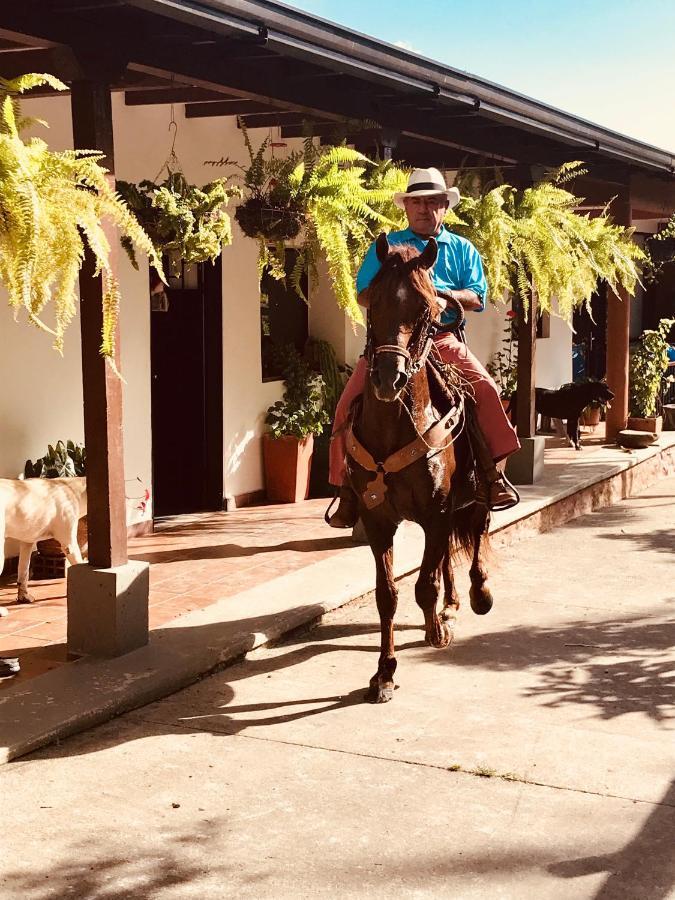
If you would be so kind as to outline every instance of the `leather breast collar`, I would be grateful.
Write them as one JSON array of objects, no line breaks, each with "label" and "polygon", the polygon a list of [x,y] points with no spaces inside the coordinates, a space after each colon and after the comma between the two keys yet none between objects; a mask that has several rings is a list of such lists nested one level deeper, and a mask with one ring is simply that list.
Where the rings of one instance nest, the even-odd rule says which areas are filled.
[{"label": "leather breast collar", "polygon": [[453,443],[454,439],[452,432],[463,413],[464,404],[462,399],[459,404],[451,409],[443,418],[433,424],[423,433],[402,448],[389,455],[384,462],[376,462],[370,453],[357,438],[353,431],[353,422],[348,429],[346,442],[348,453],[357,464],[368,471],[375,473],[375,477],[370,479],[362,496],[363,504],[369,509],[376,507],[384,501],[387,485],[384,479],[385,475],[400,472],[418,459],[425,457],[429,458],[444,450]]}]

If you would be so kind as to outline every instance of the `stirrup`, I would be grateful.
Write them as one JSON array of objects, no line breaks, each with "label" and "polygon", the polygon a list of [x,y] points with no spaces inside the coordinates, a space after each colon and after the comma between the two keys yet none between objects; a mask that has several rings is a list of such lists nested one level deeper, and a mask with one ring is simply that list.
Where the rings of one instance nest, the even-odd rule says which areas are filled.
[{"label": "stirrup", "polygon": [[327,525],[330,525],[331,512],[335,504],[339,499],[339,488],[336,488],[333,498],[331,500],[329,505],[324,514],[324,520]]},{"label": "stirrup", "polygon": [[[357,499],[350,487],[349,489],[342,486],[333,498],[324,516],[324,520],[329,527],[342,529],[353,528],[358,520],[358,506]],[[331,511],[337,498],[340,502],[337,511],[331,515]],[[342,513],[342,521],[336,522],[335,519]],[[350,497],[345,496],[349,490]]]}]

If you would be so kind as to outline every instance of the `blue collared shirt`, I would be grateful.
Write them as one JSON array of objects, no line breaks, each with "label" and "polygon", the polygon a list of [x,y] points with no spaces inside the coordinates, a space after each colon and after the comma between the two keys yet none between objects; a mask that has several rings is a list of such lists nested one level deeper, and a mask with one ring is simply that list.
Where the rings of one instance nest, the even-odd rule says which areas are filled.
[{"label": "blue collared shirt", "polygon": [[[481,301],[480,311],[484,310],[487,291],[487,284],[480,255],[472,243],[467,239],[455,234],[442,225],[441,231],[435,237],[438,244],[438,257],[430,273],[432,281],[437,290],[442,291],[469,289],[476,293]],[[358,272],[356,285],[358,293],[368,287],[381,267],[374,242],[368,250]],[[422,252],[428,241],[420,237],[409,228],[404,230],[391,232],[388,236],[389,243],[393,245],[409,243]],[[445,324],[452,324],[458,316],[453,308],[442,312],[441,321]]]}]

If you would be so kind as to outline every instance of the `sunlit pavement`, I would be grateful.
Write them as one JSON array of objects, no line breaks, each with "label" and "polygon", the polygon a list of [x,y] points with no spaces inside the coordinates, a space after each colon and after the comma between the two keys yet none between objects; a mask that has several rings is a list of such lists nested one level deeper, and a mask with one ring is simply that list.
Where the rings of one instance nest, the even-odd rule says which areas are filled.
[{"label": "sunlit pavement", "polygon": [[[487,617],[474,617],[466,601],[460,612],[454,646],[443,652],[425,646],[411,578],[402,582],[398,616],[398,689],[391,704],[376,707],[363,702],[364,689],[376,666],[379,630],[372,598],[328,614],[318,628],[251,656],[185,691],[0,769],[0,791],[7,820],[0,860],[0,897],[13,898],[429,897],[470,898],[666,898],[674,896],[675,811],[673,708],[675,665],[673,554],[675,547],[675,478],[624,502],[500,550],[489,565],[496,606]],[[465,595],[466,573],[461,571],[461,597]]]}]

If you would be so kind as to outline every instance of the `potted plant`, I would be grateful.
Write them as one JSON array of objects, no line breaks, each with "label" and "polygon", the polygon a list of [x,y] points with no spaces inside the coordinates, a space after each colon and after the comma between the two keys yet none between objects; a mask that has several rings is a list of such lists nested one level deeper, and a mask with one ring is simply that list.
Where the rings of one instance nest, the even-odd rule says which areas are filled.
[{"label": "potted plant", "polygon": [[[589,427],[594,428],[601,422],[603,411],[606,407],[607,403],[597,400],[593,400],[589,405],[584,408],[580,417],[580,424]],[[585,383],[592,382],[600,382],[600,379],[589,377],[585,377],[578,380]]]},{"label": "potted plant", "polygon": [[250,163],[244,167],[228,159],[209,162],[214,165],[234,165],[242,172],[244,199],[235,212],[235,217],[246,236],[257,239],[259,246],[259,268],[280,280],[285,279],[285,243],[293,239],[299,251],[295,268],[290,277],[293,287],[303,299],[302,276],[306,271],[317,277],[317,260],[320,254],[325,256],[338,305],[355,321],[363,321],[356,299],[355,282],[356,271],[368,247],[379,231],[389,229],[399,223],[389,215],[395,208],[391,200],[394,192],[405,188],[406,171],[390,163],[377,164],[359,152],[346,146],[318,146],[310,136],[306,139],[302,150],[294,151],[283,157],[266,156],[272,145],[268,137],[255,152],[244,123],[239,121]]},{"label": "potted plant", "polygon": [[[158,258],[166,256],[171,260],[181,260],[188,265],[215,260],[220,255],[223,246],[229,245],[232,239],[230,218],[226,210],[229,200],[241,193],[238,188],[227,185],[225,179],[219,179],[199,187],[189,183],[181,171],[168,170],[167,178],[159,184],[145,179],[138,184],[117,181],[117,190],[142,225],[152,241]],[[121,241],[133,264],[137,268],[133,244],[124,236]]]},{"label": "potted plant", "polygon": [[628,429],[652,432],[658,434],[662,428],[662,419],[660,407],[660,392],[662,377],[668,366],[668,334],[675,323],[675,319],[660,319],[658,328],[645,330],[640,337],[630,357],[629,366],[629,408],[630,416],[627,423]]},{"label": "potted plant", "polygon": [[[60,440],[54,445],[48,445],[48,453],[34,461],[27,460],[24,469],[24,478],[51,478],[86,477],[86,451],[84,445],[69,440],[65,443]],[[34,566],[34,578],[59,578],[65,575],[65,555],[59,542],[52,538],[37,542],[38,553]],[[81,549],[86,552],[88,536],[87,529],[87,516],[79,519],[77,539]]]},{"label": "potted plant", "polygon": [[298,162],[299,154],[293,153],[285,157],[265,156],[271,145],[271,138],[267,137],[254,152],[245,124],[239,119],[239,124],[249,156],[249,165],[244,167],[234,163],[243,173],[245,199],[235,210],[235,217],[245,235],[256,239],[274,243],[291,240],[299,234],[303,220],[303,209],[293,197],[288,178]]},{"label": "potted plant", "polygon": [[263,437],[263,451],[266,485],[268,499],[274,502],[295,502],[308,498],[309,484],[314,435],[322,433],[324,427],[330,420],[325,408],[325,390],[323,378],[314,372],[308,364],[293,347],[286,347],[283,352],[284,397],[268,409],[265,421],[270,430]]}]

